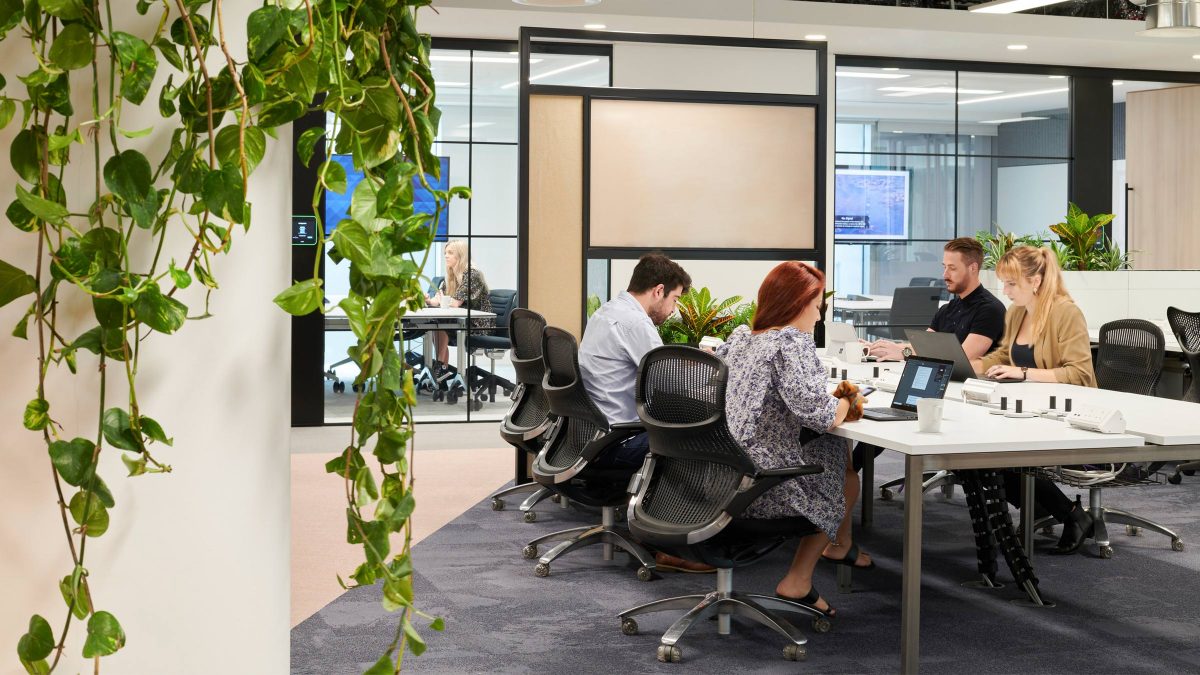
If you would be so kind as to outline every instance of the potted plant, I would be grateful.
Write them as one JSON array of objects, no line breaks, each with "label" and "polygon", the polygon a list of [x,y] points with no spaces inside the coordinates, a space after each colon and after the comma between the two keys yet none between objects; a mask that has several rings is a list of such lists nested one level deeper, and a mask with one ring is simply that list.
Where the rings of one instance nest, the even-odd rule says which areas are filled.
[{"label": "potted plant", "polygon": [[753,309],[748,310],[735,306],[743,299],[740,295],[717,301],[706,286],[698,289],[692,288],[680,296],[677,307],[677,314],[670,317],[659,327],[659,332],[665,344],[684,343],[694,346],[705,336],[713,336],[725,339],[739,323],[734,323],[735,319],[747,320],[747,310],[753,317]]}]

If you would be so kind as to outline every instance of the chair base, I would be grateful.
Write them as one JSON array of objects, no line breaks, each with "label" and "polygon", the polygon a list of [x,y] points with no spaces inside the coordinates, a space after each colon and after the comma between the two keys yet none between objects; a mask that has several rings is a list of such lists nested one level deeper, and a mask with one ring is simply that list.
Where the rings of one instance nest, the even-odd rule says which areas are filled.
[{"label": "chair base", "polygon": [[[924,473],[923,478],[922,491],[925,493],[940,487],[944,497],[948,499],[952,498],[954,485],[959,484],[951,472],[947,470],[941,470],[934,472]],[[899,478],[883,484],[880,488],[881,499],[887,501],[893,498],[894,492],[904,488],[904,478]]]},{"label": "chair base", "polygon": [[1174,473],[1169,476],[1167,480],[1172,484],[1181,484],[1183,474],[1192,475],[1195,471],[1200,470],[1200,461],[1193,461],[1180,464],[1176,466]]},{"label": "chair base", "polygon": [[[1112,557],[1113,551],[1107,527],[1107,523],[1124,524],[1128,535],[1135,536],[1143,529],[1161,534],[1171,539],[1171,548],[1176,551],[1184,551],[1184,543],[1177,533],[1156,522],[1122,510],[1102,506],[1102,487],[1091,487],[1089,491],[1089,511],[1093,519],[1093,539],[1100,557],[1107,559]],[[1056,521],[1051,517],[1039,519],[1035,524],[1035,529],[1052,525]]]},{"label": "chair base", "polygon": [[813,628],[817,633],[830,630],[831,622],[828,615],[804,605],[774,596],[732,591],[732,569],[718,569],[718,590],[703,594],[697,594],[661,599],[626,610],[618,615],[623,633],[630,635],[638,634],[638,626],[634,616],[655,612],[673,610],[686,610],[685,614],[674,622],[661,638],[657,653],[660,661],[679,661],[683,655],[676,642],[699,620],[716,614],[719,635],[731,634],[731,616],[741,616],[773,629],[790,641],[783,653],[790,660],[803,660],[807,655],[807,638],[790,622],[778,613],[783,612],[799,613],[811,618]]},{"label": "chair base", "polygon": [[536,513],[532,511],[532,507],[544,500],[555,496],[554,492],[535,482],[530,482],[514,485],[494,492],[491,496],[491,506],[494,511],[505,511],[506,502],[503,498],[507,496],[524,493],[531,493],[520,505],[518,510],[523,513],[525,522],[536,522]]},{"label": "chair base", "polygon": [[523,548],[522,553],[525,558],[530,559],[537,557],[539,545],[548,541],[564,539],[539,558],[535,570],[536,576],[543,577],[549,576],[551,563],[558,558],[574,550],[599,543],[603,548],[603,560],[610,561],[614,559],[614,547],[618,547],[641,563],[636,573],[639,580],[648,581],[652,579],[656,571],[655,557],[639,544],[635,543],[626,531],[615,527],[616,507],[602,507],[602,521],[600,525],[572,528],[533,539]]}]

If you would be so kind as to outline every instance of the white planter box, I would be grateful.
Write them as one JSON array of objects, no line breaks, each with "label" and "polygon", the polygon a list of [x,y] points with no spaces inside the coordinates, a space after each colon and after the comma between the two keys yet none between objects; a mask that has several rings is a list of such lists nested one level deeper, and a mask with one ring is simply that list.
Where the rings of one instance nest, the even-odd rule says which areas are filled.
[{"label": "white planter box", "polygon": [[[1136,318],[1165,323],[1167,306],[1174,306],[1191,311],[1200,310],[1200,271],[1152,271],[1123,270],[1119,271],[1063,271],[1063,284],[1084,313],[1089,328],[1098,328],[1109,321],[1126,318]],[[981,283],[992,292],[1007,306],[1011,304],[1002,291],[1002,285],[993,270],[985,270],[980,273]]]}]

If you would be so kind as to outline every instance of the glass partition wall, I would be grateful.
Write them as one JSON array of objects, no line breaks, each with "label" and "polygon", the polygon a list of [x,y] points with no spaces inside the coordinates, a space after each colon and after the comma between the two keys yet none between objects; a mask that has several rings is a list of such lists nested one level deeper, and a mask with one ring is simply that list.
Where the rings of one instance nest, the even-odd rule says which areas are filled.
[{"label": "glass partition wall", "polygon": [[[438,89],[437,105],[443,111],[433,152],[440,157],[445,174],[437,187],[468,186],[472,191],[472,200],[453,200],[423,269],[431,295],[446,276],[446,247],[451,241],[463,242],[468,264],[493,294],[515,293],[518,286],[518,97],[519,61],[515,43],[460,42],[436,40],[430,57]],[[514,376],[507,352],[466,351],[461,360],[457,344],[466,339],[466,330],[450,330],[446,362],[453,369],[447,377],[436,352],[437,332],[415,323],[402,331],[406,354],[419,387],[416,417],[418,422],[501,420],[511,403],[506,394]],[[354,340],[348,331],[325,331],[324,419],[326,424],[350,423],[355,398],[351,390],[357,367],[345,357]],[[547,83],[588,86],[607,86],[609,77],[608,55],[586,53],[539,53],[530,58],[531,77]],[[349,287],[348,266],[325,261],[325,285],[332,302]],[[346,195],[327,195],[326,213],[332,215],[328,228],[339,220],[349,200],[349,189]],[[497,378],[493,401],[486,379],[494,373]],[[517,307],[526,304],[518,297]]]}]

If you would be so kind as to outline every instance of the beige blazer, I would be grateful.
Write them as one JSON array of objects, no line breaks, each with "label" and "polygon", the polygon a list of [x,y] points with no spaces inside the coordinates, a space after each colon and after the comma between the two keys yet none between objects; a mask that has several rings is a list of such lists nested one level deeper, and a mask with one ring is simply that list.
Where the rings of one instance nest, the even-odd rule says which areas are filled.
[{"label": "beige blazer", "polygon": [[[1033,341],[1034,359],[1039,369],[1053,369],[1057,382],[1092,387],[1097,386],[1092,359],[1089,335],[1083,313],[1074,302],[1067,298],[1057,302],[1052,308],[1046,325],[1041,333],[1035,336]],[[1013,305],[1006,311],[1005,330],[1000,346],[981,360],[983,371],[995,364],[1012,365],[1010,349],[1026,315],[1026,308]]]}]

